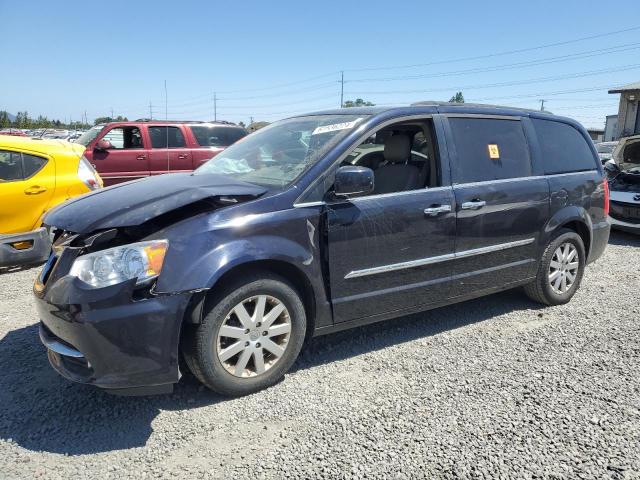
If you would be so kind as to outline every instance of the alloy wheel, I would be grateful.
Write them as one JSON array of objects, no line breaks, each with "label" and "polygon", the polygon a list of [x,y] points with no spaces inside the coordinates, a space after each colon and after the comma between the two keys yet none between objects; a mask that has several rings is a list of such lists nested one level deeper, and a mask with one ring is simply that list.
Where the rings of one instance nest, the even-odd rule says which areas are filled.
[{"label": "alloy wheel", "polygon": [[283,302],[276,298],[268,295],[258,295],[246,299],[237,304],[227,315],[219,330],[216,341],[216,352],[219,360],[227,372],[237,377],[246,378],[263,374],[274,366],[283,356],[288,346],[291,330],[291,319],[288,311]]},{"label": "alloy wheel", "polygon": [[571,242],[565,242],[558,247],[555,251],[550,262],[548,275],[549,283],[554,293],[559,294],[564,294],[571,288],[577,278],[579,266],[579,257],[577,248]]}]

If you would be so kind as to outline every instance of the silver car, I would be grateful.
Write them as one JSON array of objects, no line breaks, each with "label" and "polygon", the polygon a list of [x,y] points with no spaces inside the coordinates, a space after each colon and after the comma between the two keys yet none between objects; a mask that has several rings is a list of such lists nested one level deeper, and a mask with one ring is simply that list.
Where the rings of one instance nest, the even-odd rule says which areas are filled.
[{"label": "silver car", "polygon": [[605,167],[609,181],[610,193],[610,217],[613,228],[630,232],[640,234],[640,134],[620,139],[613,153],[612,161],[607,161]]}]

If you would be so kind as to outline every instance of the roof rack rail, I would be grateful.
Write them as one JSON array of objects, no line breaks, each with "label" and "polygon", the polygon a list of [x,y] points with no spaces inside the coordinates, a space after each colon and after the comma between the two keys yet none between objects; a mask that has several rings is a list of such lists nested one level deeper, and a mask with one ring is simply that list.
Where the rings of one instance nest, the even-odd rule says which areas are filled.
[{"label": "roof rack rail", "polygon": [[[499,105],[488,104],[468,103],[449,102],[441,101],[419,101],[410,104],[410,106],[439,106],[462,107],[491,108],[498,108],[532,112],[540,112],[539,110],[518,107]],[[544,111],[541,112],[546,113]]]},{"label": "roof rack rail", "polygon": [[179,123],[190,124],[214,124],[233,125],[237,125],[233,122],[222,120],[208,121],[204,120],[169,120],[157,119],[141,118],[132,121],[138,122],[142,122],[147,123],[151,122],[162,123],[174,123],[181,124]]}]

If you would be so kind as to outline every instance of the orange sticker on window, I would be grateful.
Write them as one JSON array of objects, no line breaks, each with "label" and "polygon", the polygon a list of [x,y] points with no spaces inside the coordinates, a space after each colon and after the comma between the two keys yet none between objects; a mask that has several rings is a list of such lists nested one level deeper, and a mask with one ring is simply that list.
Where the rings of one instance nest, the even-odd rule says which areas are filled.
[{"label": "orange sticker on window", "polygon": [[490,159],[499,159],[500,157],[499,149],[497,144],[488,144],[488,151]]}]

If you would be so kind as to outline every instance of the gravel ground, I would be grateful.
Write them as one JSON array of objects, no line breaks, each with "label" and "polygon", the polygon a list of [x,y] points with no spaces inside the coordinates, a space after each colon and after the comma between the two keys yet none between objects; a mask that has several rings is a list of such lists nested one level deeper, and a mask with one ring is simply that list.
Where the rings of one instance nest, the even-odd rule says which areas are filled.
[{"label": "gravel ground", "polygon": [[204,390],[190,377],[183,378],[173,395],[141,398],[114,397],[95,389],[67,382],[51,371],[37,336],[36,319],[30,292],[36,269],[0,275],[0,478],[174,478],[411,478],[422,477],[469,478],[640,478],[640,275],[640,238],[614,232],[605,256],[587,270],[581,289],[569,305],[542,309],[517,290],[315,340],[305,349],[293,372],[274,388],[240,399],[226,400]]}]

